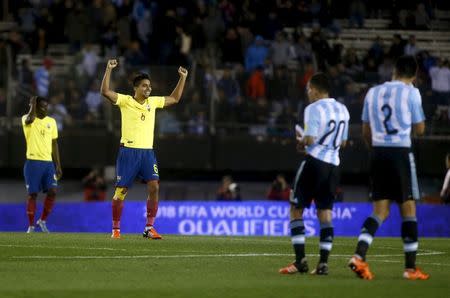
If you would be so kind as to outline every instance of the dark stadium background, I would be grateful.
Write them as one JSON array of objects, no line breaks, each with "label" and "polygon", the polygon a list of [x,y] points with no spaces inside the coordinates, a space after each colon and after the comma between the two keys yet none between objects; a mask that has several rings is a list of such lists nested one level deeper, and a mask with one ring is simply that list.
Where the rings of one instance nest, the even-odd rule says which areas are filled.
[{"label": "dark stadium background", "polygon": [[[120,135],[120,115],[117,109],[99,97],[99,86],[107,58],[119,57],[119,67],[112,78],[116,92],[131,92],[129,80],[133,73],[143,70],[151,74],[154,95],[169,94],[177,80],[176,68],[181,64],[191,72],[182,100],[177,106],[158,112],[155,145],[162,178],[162,199],[214,199],[222,176],[230,173],[240,185],[244,199],[264,199],[271,182],[278,173],[284,173],[290,184],[302,157],[295,150],[293,125],[302,120],[303,109],[307,104],[304,89],[306,81],[313,71],[325,71],[332,80],[334,97],[346,104],[351,113],[350,146],[342,151],[342,178],[344,201],[365,201],[367,196],[367,151],[361,139],[360,118],[364,96],[369,87],[389,78],[393,60],[407,49],[416,55],[420,68],[416,85],[420,89],[427,120],[427,135],[413,140],[422,191],[428,201],[436,201],[445,172],[444,157],[450,150],[450,129],[449,114],[450,92],[434,92],[429,71],[433,65],[448,69],[450,54],[450,14],[448,1],[260,1],[256,0],[242,1],[105,1],[10,1],[2,1],[0,30],[0,153],[1,201],[22,201],[26,195],[22,180],[25,146],[19,117],[27,112],[29,97],[37,92],[40,78],[34,73],[44,65],[49,66],[50,82],[47,96],[52,104],[50,115],[56,118],[60,126],[59,144],[64,173],[59,196],[59,200],[82,200],[81,179],[94,167],[107,168],[107,177],[114,179],[114,166]],[[256,39],[267,49],[267,55],[260,65],[247,62],[256,59],[250,50]],[[258,65],[262,70],[262,77],[258,75]],[[113,187],[109,180],[109,194]],[[222,79],[230,73],[231,79]]]}]

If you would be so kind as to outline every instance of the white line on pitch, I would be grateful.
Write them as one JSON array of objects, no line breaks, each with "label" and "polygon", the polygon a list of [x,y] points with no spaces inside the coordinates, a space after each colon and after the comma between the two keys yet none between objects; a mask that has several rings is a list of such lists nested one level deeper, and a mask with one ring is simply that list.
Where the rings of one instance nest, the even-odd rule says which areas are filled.
[{"label": "white line on pitch", "polygon": [[[140,259],[144,258],[151,259],[176,258],[212,258],[235,257],[260,257],[283,256],[292,256],[292,253],[287,254],[283,253],[243,253],[239,254],[219,254],[209,255],[201,254],[179,255],[141,255],[107,256],[12,256],[12,258],[17,259]],[[437,255],[444,254],[443,252],[439,252],[426,252],[416,254],[419,256],[433,255]],[[387,255],[371,255],[371,257],[394,257],[403,256],[403,254],[391,254]],[[351,257],[351,255],[335,254],[331,256],[338,257]],[[307,256],[319,256],[316,254],[307,254]]]},{"label": "white line on pitch", "polygon": [[0,244],[0,247],[4,247],[21,248],[42,248],[61,249],[72,249],[91,250],[99,250],[118,251],[126,251],[126,249],[111,248],[97,247],[80,247],[60,246],[53,246],[33,245],[16,245],[10,244],[12,245],[6,245]]}]

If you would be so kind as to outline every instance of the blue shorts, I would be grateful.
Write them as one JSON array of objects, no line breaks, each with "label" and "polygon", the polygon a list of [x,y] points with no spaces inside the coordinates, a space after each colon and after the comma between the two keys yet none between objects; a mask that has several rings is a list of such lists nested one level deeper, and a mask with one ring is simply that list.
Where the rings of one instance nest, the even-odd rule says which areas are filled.
[{"label": "blue shorts", "polygon": [[143,180],[145,182],[152,180],[159,180],[158,168],[156,158],[153,149],[143,149],[120,147],[116,165],[117,178],[116,187],[131,187],[136,178]]},{"label": "blue shorts", "polygon": [[57,186],[56,174],[54,164],[52,161],[48,161],[30,160],[27,159],[24,166],[24,174],[26,186],[28,194],[37,193],[41,191],[46,192],[52,188],[56,188]]}]

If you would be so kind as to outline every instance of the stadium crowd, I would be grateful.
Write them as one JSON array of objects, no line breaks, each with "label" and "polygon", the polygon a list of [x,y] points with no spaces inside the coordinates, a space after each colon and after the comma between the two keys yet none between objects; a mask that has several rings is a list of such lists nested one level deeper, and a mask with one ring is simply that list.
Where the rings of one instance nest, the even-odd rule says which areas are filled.
[{"label": "stadium crowd", "polygon": [[[108,113],[99,91],[99,77],[107,57],[121,57],[120,62],[124,66],[117,91],[125,91],[131,88],[127,74],[143,70],[151,73],[156,92],[166,92],[166,82],[159,78],[162,73],[175,73],[173,66],[183,65],[193,69],[193,83],[188,86],[181,104],[172,110],[159,113],[158,128],[160,133],[176,133],[183,132],[200,135],[208,133],[211,120],[224,133],[243,128],[251,134],[290,134],[307,104],[304,91],[306,83],[316,70],[327,72],[332,81],[333,96],[347,106],[351,115],[351,123],[359,123],[365,91],[372,85],[390,79],[395,59],[404,54],[415,54],[421,67],[416,84],[421,91],[427,119],[444,126],[449,124],[450,86],[449,62],[418,48],[413,34],[405,41],[400,34],[393,34],[391,44],[385,44],[381,38],[376,38],[368,51],[361,57],[353,47],[345,48],[339,41],[341,26],[337,19],[347,18],[350,26],[363,28],[365,17],[379,17],[385,13],[391,16],[391,28],[428,30],[436,7],[448,9],[446,1],[412,1],[400,10],[394,1],[375,1],[353,0],[344,5],[339,1],[297,0],[201,0],[197,1],[103,0],[84,1],[66,0],[31,0],[27,1],[10,1],[10,20],[17,23],[18,27],[7,34],[0,42],[0,61],[4,65],[7,46],[11,47],[13,60],[17,62],[14,69],[14,78],[18,83],[14,97],[14,117],[23,114],[26,109],[29,94],[35,93],[50,98],[50,114],[57,120],[59,129],[78,123],[103,125]],[[48,53],[49,47],[55,44],[68,44],[68,54],[75,58],[65,75],[52,75],[54,60]],[[6,114],[5,76],[2,72],[0,88],[0,115]],[[42,58],[42,66],[34,70],[28,58],[24,54]]]}]

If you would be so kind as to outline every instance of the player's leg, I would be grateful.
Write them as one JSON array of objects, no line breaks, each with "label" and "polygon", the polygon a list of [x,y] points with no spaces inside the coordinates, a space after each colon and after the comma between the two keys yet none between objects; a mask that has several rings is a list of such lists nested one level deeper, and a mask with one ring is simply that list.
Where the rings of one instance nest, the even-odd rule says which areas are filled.
[{"label": "player's leg", "polygon": [[142,168],[138,174],[146,181],[147,185],[147,203],[146,201],[147,210],[146,217],[147,215],[146,225],[144,229],[143,236],[145,238],[153,239],[157,240],[163,238],[159,234],[154,227],[155,219],[157,214],[159,201],[159,173],[156,158],[154,154],[153,150],[148,150],[144,152]]},{"label": "player's leg", "polygon": [[36,205],[37,193],[30,193],[29,195],[28,193],[27,204],[27,210],[26,208],[29,225],[27,231],[27,233],[31,233],[35,231],[34,221],[35,217],[36,209]]},{"label": "player's leg", "polygon": [[24,169],[23,170],[25,182],[28,194],[27,200],[26,209],[29,225],[26,233],[31,233],[35,231],[35,218],[37,201],[37,194],[41,191],[40,184],[42,173],[41,167],[38,166],[36,161],[27,160],[24,165]]},{"label": "player's leg", "polygon": [[147,182],[148,197],[147,198],[147,216],[146,225],[144,229],[143,236],[145,238],[153,239],[155,240],[162,239],[162,236],[158,233],[154,227],[154,224],[158,209],[159,197],[159,180],[151,180]]},{"label": "player's leg", "polygon": [[307,160],[303,161],[298,170],[294,182],[294,188],[291,193],[290,204],[291,202],[290,215],[290,221],[291,241],[295,254],[295,261],[287,266],[279,270],[280,274],[306,273],[309,269],[305,253],[305,228],[303,218],[303,210],[311,205],[311,196],[307,194],[309,193],[310,179],[312,175],[307,175],[311,170],[310,164]]},{"label": "player's leg", "polygon": [[138,171],[139,159],[139,155],[137,150],[131,148],[121,147],[119,150],[119,152],[116,164],[117,178],[115,191],[112,200],[112,233],[111,238],[118,239],[120,238],[120,223],[124,204],[124,200],[127,194],[128,189],[132,184],[136,176]]},{"label": "player's leg", "polygon": [[44,192],[46,192],[46,197],[44,201],[43,210],[41,216],[36,224],[41,228],[42,232],[48,233],[49,231],[46,225],[47,219],[53,208],[55,202],[56,196],[56,190],[57,186],[56,173],[54,165],[52,162],[46,163],[46,170],[42,180]]},{"label": "player's leg", "polygon": [[316,201],[317,214],[320,224],[320,234],[319,245],[320,259],[315,269],[310,273],[320,275],[328,275],[328,259],[332,249],[334,234],[334,230],[332,222],[332,212],[336,189],[339,183],[339,173],[338,175],[339,168],[333,165],[321,161],[317,161],[318,178],[320,182],[317,190]]},{"label": "player's leg", "polygon": [[405,172],[402,176],[402,192],[401,196],[403,200],[400,205],[400,209],[402,217],[401,236],[404,244],[405,264],[404,278],[415,280],[424,280],[429,278],[429,275],[416,268],[416,258],[418,247],[418,229],[416,213],[416,204],[415,200],[418,200],[420,195],[418,185],[415,167],[414,157],[412,153],[408,153],[408,156],[405,155],[404,165],[400,165],[399,167],[405,168]]},{"label": "player's leg", "polygon": [[367,252],[372,242],[376,232],[381,225],[384,220],[388,217],[389,213],[390,205],[390,201],[386,199],[382,200],[378,200],[373,203],[373,212],[364,222],[362,227],[361,232],[358,238],[358,243],[355,252],[355,256],[363,260],[365,260]]},{"label": "player's leg", "polygon": [[112,233],[111,238],[115,238],[116,239],[120,238],[120,225],[123,208],[124,204],[124,200],[127,194],[128,188],[126,187],[122,187],[116,186],[114,194],[112,200]]}]

